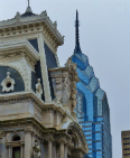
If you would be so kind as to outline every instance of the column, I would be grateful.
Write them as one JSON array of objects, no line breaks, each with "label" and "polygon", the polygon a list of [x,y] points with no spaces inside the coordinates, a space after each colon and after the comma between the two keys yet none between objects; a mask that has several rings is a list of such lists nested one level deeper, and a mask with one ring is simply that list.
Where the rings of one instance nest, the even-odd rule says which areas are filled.
[{"label": "column", "polygon": [[31,138],[32,140],[31,135],[31,131],[30,133],[29,131],[25,133],[25,148],[24,152],[25,150],[24,157],[25,158],[31,158],[32,147],[32,143]]},{"label": "column", "polygon": [[12,156],[12,150],[10,144],[8,148],[9,154],[9,158],[13,157]]},{"label": "column", "polygon": [[48,142],[48,158],[53,158],[52,152],[53,150],[52,149],[53,145],[52,147],[52,141],[50,139]]},{"label": "column", "polygon": [[1,149],[2,153],[1,154],[2,158],[6,158],[8,156],[10,158],[9,155],[9,147],[7,150],[6,141],[5,137],[4,136],[1,140]]},{"label": "column", "polygon": [[65,152],[64,156],[65,154],[65,158],[67,158],[68,154],[68,147],[66,143],[65,147],[64,151],[65,149],[64,153]]},{"label": "column", "polygon": [[0,136],[0,158],[2,157],[2,138]]},{"label": "column", "polygon": [[22,143],[21,148],[21,158],[24,158],[24,147]]},{"label": "column", "polygon": [[60,147],[60,158],[64,158],[65,156],[64,146],[64,142],[61,142]]}]

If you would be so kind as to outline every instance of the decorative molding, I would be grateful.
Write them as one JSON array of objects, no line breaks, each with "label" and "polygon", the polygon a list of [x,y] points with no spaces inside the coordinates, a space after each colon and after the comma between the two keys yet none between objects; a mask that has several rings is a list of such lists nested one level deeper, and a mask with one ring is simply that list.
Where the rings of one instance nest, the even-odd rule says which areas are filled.
[{"label": "decorative molding", "polygon": [[7,76],[6,77],[1,83],[2,88],[2,92],[9,92],[14,91],[14,90],[15,86],[14,88],[15,84],[15,80],[14,79],[10,77],[10,72],[7,72]]},{"label": "decorative molding", "polygon": [[17,142],[13,141],[9,141],[11,142],[6,142],[6,146],[16,147],[24,145],[24,141],[15,141]]},{"label": "decorative molding", "polygon": [[24,92],[14,93],[16,92],[2,95],[0,95],[0,103],[15,101],[16,102],[27,99],[30,99],[36,103],[36,105],[38,105],[41,109],[42,110],[52,110],[60,112],[63,116],[68,115],[64,109],[63,107],[59,106],[53,102],[51,103],[47,103],[43,102],[40,98],[39,99],[33,91],[31,92]]},{"label": "decorative molding", "polygon": [[78,147],[82,148],[85,154],[86,150],[88,153],[88,146],[87,146],[85,137],[81,128],[77,122],[73,122],[71,123],[70,124],[68,128],[68,132],[70,130],[72,130],[72,132],[75,136],[76,133],[76,139],[77,137],[79,141],[80,140],[82,142],[80,145],[80,141],[79,143],[78,141],[79,145]]},{"label": "decorative molding", "polygon": [[54,24],[47,15],[48,14],[44,11],[39,15],[28,17],[21,17],[19,13],[15,16],[15,18],[9,20],[3,21],[0,22],[0,35],[1,37],[6,36],[10,36],[23,33],[26,32],[34,31],[35,27],[36,28],[38,32],[40,28],[39,26],[45,26],[48,30],[49,33],[55,41],[57,46],[60,45],[62,45],[64,41],[64,37],[62,36],[61,35],[57,29],[55,21]]},{"label": "decorative molding", "polygon": [[10,61],[12,57],[8,58],[9,57],[2,59],[4,58],[1,58],[0,65],[1,66],[8,66],[15,69],[17,71],[18,71],[22,78],[23,78],[25,86],[25,91],[30,91],[31,79],[30,80],[31,76],[31,71],[28,66],[27,68],[27,65],[25,61],[26,60],[21,59],[23,58],[19,59],[19,57],[15,56],[13,60],[15,61],[11,62],[13,61]]},{"label": "decorative molding", "polygon": [[69,108],[70,113],[72,113],[74,112],[74,108],[76,105],[76,83],[78,80],[77,74],[76,71],[76,66],[73,64],[67,64],[69,65],[65,65],[67,66],[63,68],[57,68],[49,69],[50,75],[52,81],[55,97],[56,97],[55,101],[59,104],[63,104],[65,109],[66,106],[68,110]]},{"label": "decorative molding", "polygon": [[8,43],[0,45],[0,56],[2,57],[6,57],[18,55],[24,54],[25,57],[28,57],[28,60],[32,62],[34,66],[39,59],[40,58],[37,51],[34,49],[28,41],[21,41],[19,42],[15,41],[15,43],[13,42]]},{"label": "decorative molding", "polygon": [[41,149],[40,144],[37,139],[35,139],[32,149],[32,158],[41,158]]}]

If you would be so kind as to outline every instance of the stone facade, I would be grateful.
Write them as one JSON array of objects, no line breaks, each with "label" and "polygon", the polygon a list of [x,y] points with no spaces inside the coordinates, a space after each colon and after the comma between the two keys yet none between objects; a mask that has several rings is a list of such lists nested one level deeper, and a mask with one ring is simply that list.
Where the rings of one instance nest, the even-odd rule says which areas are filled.
[{"label": "stone facade", "polygon": [[84,154],[88,152],[88,150],[83,132],[77,122],[74,110],[76,103],[76,83],[78,79],[76,72],[76,68],[75,64],[69,64],[62,68],[59,65],[57,54],[57,47],[63,44],[63,38],[59,32],[58,33],[56,22],[52,22],[47,15],[46,10],[39,15],[34,14],[29,6],[24,14],[17,13],[15,18],[0,22],[0,158],[69,158],[73,157],[78,158],[82,158]]}]

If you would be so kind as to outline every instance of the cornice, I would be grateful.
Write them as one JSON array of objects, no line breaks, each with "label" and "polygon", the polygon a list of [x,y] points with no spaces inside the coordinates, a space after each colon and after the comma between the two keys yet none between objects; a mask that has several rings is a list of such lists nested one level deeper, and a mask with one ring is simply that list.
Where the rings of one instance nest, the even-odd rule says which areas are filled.
[{"label": "cornice", "polygon": [[29,58],[31,63],[32,62],[35,64],[40,58],[38,53],[31,45],[28,41],[22,41],[24,42],[9,43],[0,45],[0,54],[1,58],[3,55],[3,57],[12,56],[13,54],[18,55],[23,54]]},{"label": "cornice", "polygon": [[[55,138],[57,138],[57,136],[61,135],[67,138],[68,140],[69,138],[66,133],[67,128],[66,130],[58,130],[55,128],[48,128],[44,127],[41,123],[34,118],[32,117],[28,118],[18,119],[12,120],[0,121],[0,129],[2,129],[2,133],[5,134],[7,132],[12,132],[14,131],[14,127],[18,125],[19,123],[21,128],[22,126],[23,128],[19,129],[26,132],[31,132],[33,134],[38,136],[39,138],[40,136],[41,135],[42,135],[42,139],[45,140],[55,141]],[[0,133],[1,134],[0,136],[4,136]],[[7,130],[6,128],[7,126]],[[3,129],[4,127],[4,131]]]},{"label": "cornice", "polygon": [[35,25],[36,27],[36,25],[40,25],[44,26],[48,28],[50,33],[53,35],[56,40],[58,44],[58,45],[62,45],[64,42],[64,38],[59,32],[57,29],[57,27],[56,22],[53,23],[47,15],[46,12],[43,12],[39,15],[32,16],[26,17],[21,17],[20,15],[15,17],[15,18],[9,20],[1,21],[0,24],[0,33],[2,33],[4,31],[8,31],[12,29],[12,30],[18,28],[16,29],[20,29],[22,27],[27,27]]},{"label": "cornice", "polygon": [[23,100],[26,99],[30,99],[36,103],[36,105],[38,105],[41,109],[42,110],[52,110],[60,112],[61,114],[65,116],[66,114],[67,116],[67,114],[63,107],[59,106],[53,102],[49,103],[47,103],[43,102],[40,98],[39,99],[33,91],[31,93],[31,91],[29,92],[21,92],[17,93],[3,94],[0,95],[0,103],[8,102],[13,101]]},{"label": "cornice", "polygon": [[[33,117],[29,117],[29,118],[18,119],[10,120],[0,121],[0,130],[2,127],[2,131],[5,133],[6,132],[13,132],[14,130],[15,125],[17,127],[18,124],[20,124],[20,128],[22,129],[19,129],[25,132],[31,132],[31,133],[40,137],[40,133],[42,135],[44,132],[44,135],[51,133],[52,135],[52,133],[56,133],[57,130],[54,128],[46,128],[38,121]],[[4,131],[3,129],[4,127]]]},{"label": "cornice", "polygon": [[[56,72],[61,72],[59,71],[63,72],[67,72],[68,73],[69,71],[69,75],[70,73],[73,77],[73,81],[78,82],[79,80],[76,70],[76,65],[75,64],[71,64],[71,65],[63,67],[53,68],[49,69],[49,72],[53,72],[51,73]],[[55,74],[52,74],[52,76],[55,76]]]}]

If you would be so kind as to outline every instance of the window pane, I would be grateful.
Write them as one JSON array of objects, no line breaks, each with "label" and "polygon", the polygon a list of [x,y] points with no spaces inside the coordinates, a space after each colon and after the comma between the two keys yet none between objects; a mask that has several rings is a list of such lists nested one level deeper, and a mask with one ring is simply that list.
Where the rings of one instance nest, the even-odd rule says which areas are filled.
[{"label": "window pane", "polygon": [[14,147],[13,150],[13,158],[20,158],[20,147]]}]

